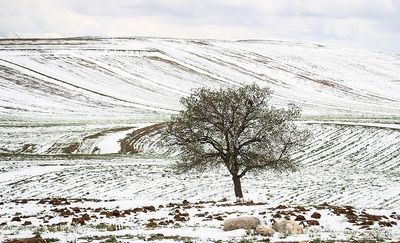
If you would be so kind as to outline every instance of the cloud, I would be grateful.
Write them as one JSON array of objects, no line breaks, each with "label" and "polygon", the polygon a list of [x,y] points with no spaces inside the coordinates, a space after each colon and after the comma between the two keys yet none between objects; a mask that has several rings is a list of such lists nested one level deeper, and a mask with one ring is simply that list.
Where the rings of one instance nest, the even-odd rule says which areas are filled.
[{"label": "cloud", "polygon": [[23,36],[38,36],[58,34],[64,36],[98,35],[107,36],[159,36],[168,37],[238,39],[244,38],[287,39],[313,41],[338,44],[345,46],[382,49],[392,51],[400,52],[400,1],[396,0],[283,0],[204,0],[200,1],[188,0],[82,0],[9,0],[0,2],[0,36],[12,36],[16,33]]}]

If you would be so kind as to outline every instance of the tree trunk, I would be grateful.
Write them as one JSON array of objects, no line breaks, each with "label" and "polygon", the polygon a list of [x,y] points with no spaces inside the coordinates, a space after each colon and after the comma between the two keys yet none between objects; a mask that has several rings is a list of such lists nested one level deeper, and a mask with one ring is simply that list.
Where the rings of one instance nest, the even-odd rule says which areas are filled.
[{"label": "tree trunk", "polygon": [[235,193],[236,198],[243,198],[243,196],[241,184],[241,180],[239,176],[235,175],[232,178],[234,183],[234,187]]}]

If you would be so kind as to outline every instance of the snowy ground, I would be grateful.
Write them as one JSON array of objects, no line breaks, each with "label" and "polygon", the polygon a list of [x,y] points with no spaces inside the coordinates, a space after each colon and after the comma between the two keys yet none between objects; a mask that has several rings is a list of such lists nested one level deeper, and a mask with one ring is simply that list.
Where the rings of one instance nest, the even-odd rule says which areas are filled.
[{"label": "snowy ground", "polygon": [[[284,216],[302,223],[306,233],[297,237],[276,235],[270,241],[327,240],[340,241],[361,240],[400,240],[400,83],[400,55],[374,51],[353,50],[305,43],[268,41],[243,41],[189,40],[154,38],[73,38],[48,40],[0,40],[0,240],[32,236],[36,232],[49,239],[57,239],[63,242],[141,241],[215,241],[266,240],[243,230],[223,232],[221,226],[224,218],[240,215],[258,216],[265,225]],[[203,86],[217,87],[255,82],[262,86],[270,86],[275,92],[271,103],[278,106],[293,102],[302,107],[304,115],[300,124],[311,129],[315,135],[312,142],[294,157],[301,166],[298,172],[278,176],[268,172],[243,180],[246,204],[234,204],[232,181],[224,170],[206,173],[177,174],[169,167],[175,160],[174,153],[162,147],[156,125],[180,109],[179,98],[190,93],[191,89]],[[310,218],[315,211],[321,214],[321,219]],[[123,155],[134,151],[138,155]],[[84,218],[84,226],[79,222],[79,218]]]},{"label": "snowy ground", "polygon": [[[0,185],[1,190],[0,219],[0,234],[4,238],[15,238],[32,235],[32,232],[39,231],[46,238],[57,238],[62,241],[73,240],[84,242],[97,237],[104,240],[113,235],[124,241],[142,240],[163,235],[160,239],[171,237],[180,240],[206,241],[247,239],[259,241],[263,238],[245,231],[223,232],[221,225],[225,218],[243,215],[258,216],[264,224],[271,224],[272,219],[277,220],[286,216],[293,220],[299,215],[304,216],[305,234],[294,237],[277,235],[270,240],[279,241],[318,239],[344,240],[355,239],[373,239],[378,236],[388,240],[400,240],[400,204],[398,192],[400,185],[399,169],[388,171],[342,167],[341,163],[334,166],[306,166],[297,172],[285,175],[266,173],[245,178],[243,183],[246,203],[241,205],[234,202],[231,179],[224,170],[210,172],[206,174],[174,174],[170,167],[174,160],[126,157],[114,158],[93,158],[79,159],[14,158],[0,163],[1,178]],[[346,212],[334,211],[348,205],[359,218],[356,222],[350,223]],[[310,217],[313,212],[318,212],[322,215],[317,226],[311,226],[308,220],[316,220]],[[73,222],[73,218],[83,217],[88,213],[89,219],[82,225]],[[136,209],[149,206],[155,206],[147,212]],[[285,204],[290,208],[277,207]],[[119,213],[110,214],[116,209]],[[377,219],[373,215],[382,217]]]},{"label": "snowy ground", "polygon": [[275,92],[273,103],[278,105],[294,102],[301,106],[307,115],[398,116],[400,111],[400,68],[400,59],[398,55],[375,51],[344,49],[304,43],[268,41],[230,41],[206,40],[202,41],[158,38],[127,38],[113,39],[93,38],[81,39],[37,40],[0,40],[0,83],[1,87],[0,110],[2,117],[12,118],[62,120],[98,120],[133,119],[139,114],[170,113],[179,110],[179,97],[189,94],[192,88],[204,86],[216,87],[255,82],[262,86],[270,86]]}]

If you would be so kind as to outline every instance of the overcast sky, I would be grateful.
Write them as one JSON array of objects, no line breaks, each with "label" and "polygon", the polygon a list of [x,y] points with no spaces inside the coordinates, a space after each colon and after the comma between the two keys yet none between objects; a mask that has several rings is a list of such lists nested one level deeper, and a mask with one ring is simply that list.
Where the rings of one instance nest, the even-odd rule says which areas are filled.
[{"label": "overcast sky", "polygon": [[31,37],[62,36],[149,36],[195,38],[236,39],[274,39],[308,41],[348,47],[378,49],[400,53],[400,0],[240,0],[0,0],[0,37],[6,37],[27,36]]}]

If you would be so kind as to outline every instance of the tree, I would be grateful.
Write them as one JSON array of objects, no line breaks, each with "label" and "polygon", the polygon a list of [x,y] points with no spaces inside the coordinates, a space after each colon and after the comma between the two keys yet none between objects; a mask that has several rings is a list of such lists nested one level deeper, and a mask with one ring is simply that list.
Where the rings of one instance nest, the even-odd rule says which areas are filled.
[{"label": "tree", "polygon": [[175,165],[176,169],[181,172],[186,172],[193,169],[201,172],[224,165],[231,174],[234,185],[235,197],[243,198],[241,183],[241,178],[249,172],[260,172],[267,169],[272,169],[277,171],[294,170],[297,166],[292,160],[290,155],[304,144],[310,135],[309,131],[298,128],[293,121],[300,117],[300,109],[292,103],[285,109],[279,109],[268,104],[273,92],[268,88],[261,88],[254,84],[215,90],[208,88],[202,88],[195,90],[190,96],[181,98],[181,103],[185,109],[173,116],[167,124],[164,134],[167,138],[169,145],[178,146],[181,152],[180,159]]}]

